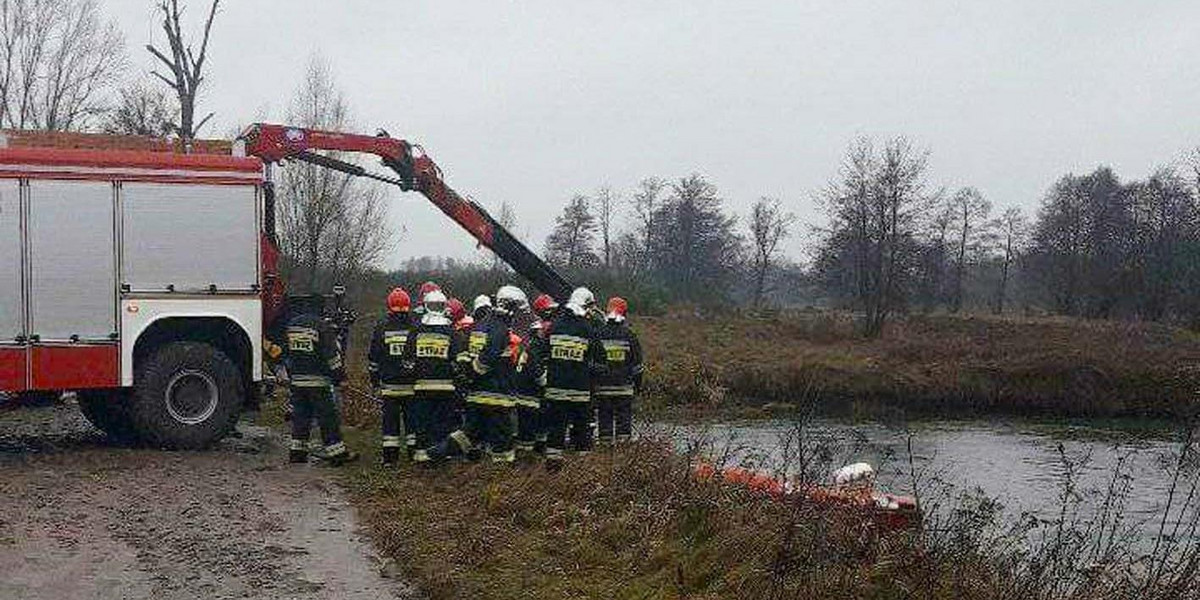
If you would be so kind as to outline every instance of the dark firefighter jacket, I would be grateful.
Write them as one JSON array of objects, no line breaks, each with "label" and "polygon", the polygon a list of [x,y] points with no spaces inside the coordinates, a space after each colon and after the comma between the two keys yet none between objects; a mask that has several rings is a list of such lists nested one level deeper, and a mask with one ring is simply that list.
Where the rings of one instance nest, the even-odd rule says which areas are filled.
[{"label": "dark firefighter jacket", "polygon": [[331,384],[338,384],[346,378],[341,351],[335,333],[318,317],[308,314],[301,314],[289,319],[285,331],[285,342],[282,346],[284,363],[288,370],[291,386],[296,387],[327,387]]},{"label": "dark firefighter jacket", "polygon": [[500,315],[492,313],[483,321],[476,324],[469,338],[470,367],[474,376],[472,390],[467,397],[467,401],[471,403],[507,407],[514,406],[514,396],[515,350],[510,343],[511,330],[508,321]]},{"label": "dark firefighter jacket", "polygon": [[624,322],[606,321],[599,329],[600,342],[604,352],[605,368],[596,378],[595,393],[602,396],[624,396],[633,395],[636,389],[640,389],[643,369],[641,347],[636,335]]},{"label": "dark firefighter jacket", "polygon": [[447,320],[444,324],[420,323],[409,340],[408,353],[415,359],[415,391],[419,393],[426,392],[457,392],[455,358],[464,350],[462,337],[456,333],[452,324]]},{"label": "dark firefighter jacket", "polygon": [[540,399],[545,383],[545,360],[548,354],[548,339],[536,331],[531,331],[520,347],[514,381],[515,390],[518,397],[518,404],[532,408],[540,407]]},{"label": "dark firefighter jacket", "polygon": [[413,393],[413,355],[409,350],[409,340],[414,330],[409,313],[390,313],[375,326],[368,351],[368,367],[372,383],[379,387],[380,395],[386,397],[410,397]]},{"label": "dark firefighter jacket", "polygon": [[604,361],[603,350],[593,324],[585,318],[564,310],[550,325],[548,340],[548,357],[546,361],[546,382],[544,397],[553,401],[590,402],[592,378],[602,370]]}]

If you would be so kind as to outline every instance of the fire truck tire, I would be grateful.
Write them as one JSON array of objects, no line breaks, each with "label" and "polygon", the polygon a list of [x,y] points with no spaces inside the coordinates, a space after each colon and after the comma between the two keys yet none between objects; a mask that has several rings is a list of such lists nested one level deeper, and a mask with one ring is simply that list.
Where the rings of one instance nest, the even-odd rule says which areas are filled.
[{"label": "fire truck tire", "polygon": [[128,409],[130,394],[122,390],[84,390],[77,393],[76,400],[82,414],[91,424],[102,431],[110,438],[119,442],[129,442],[136,441],[137,437],[133,422]]},{"label": "fire truck tire", "polygon": [[134,392],[130,406],[133,422],[142,439],[152,445],[173,449],[201,449],[218,441],[234,427],[244,400],[240,372],[226,355],[210,345],[196,342],[173,342],[158,348],[146,361],[135,377]]}]

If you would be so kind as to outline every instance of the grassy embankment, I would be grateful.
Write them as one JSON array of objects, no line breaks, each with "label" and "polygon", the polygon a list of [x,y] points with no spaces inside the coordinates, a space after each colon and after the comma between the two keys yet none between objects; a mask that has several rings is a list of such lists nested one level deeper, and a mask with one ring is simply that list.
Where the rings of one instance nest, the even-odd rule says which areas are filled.
[{"label": "grassy embankment", "polygon": [[[1105,525],[1071,520],[1031,524],[1040,543],[1031,550],[998,525],[991,504],[982,500],[948,513],[952,519],[908,533],[882,534],[845,515],[801,503],[780,503],[692,477],[688,460],[661,441],[644,441],[618,452],[571,458],[563,472],[552,475],[531,464],[517,469],[454,463],[435,471],[382,469],[377,463],[377,411],[371,399],[352,394],[345,400],[349,442],[367,456],[343,477],[370,537],[401,571],[434,598],[1018,598],[1184,598],[1200,593],[1190,565],[1200,564],[1198,553],[1166,553],[1130,567],[1128,546],[1104,538]],[[919,410],[959,409],[1102,414],[1167,412],[1191,400],[1186,365],[1200,355],[1200,343],[1194,335],[1165,327],[1096,323],[937,318],[908,320],[893,327],[882,341],[855,340],[848,322],[825,316],[768,320],[674,316],[638,319],[650,366],[647,404],[653,407],[694,406],[722,409],[813,399],[826,403],[873,402]],[[1157,581],[1142,585],[1147,573],[1157,573]],[[1086,570],[1077,565],[1079,555],[1088,557]]]},{"label": "grassy embankment", "polygon": [[[850,515],[798,501],[780,502],[692,476],[688,460],[660,441],[644,440],[618,451],[571,457],[562,472],[551,474],[533,463],[514,467],[452,463],[432,471],[404,466],[396,472],[377,465],[375,454],[376,437],[352,430],[349,442],[367,455],[364,461],[349,467],[342,477],[366,531],[403,577],[410,579],[432,598],[529,599],[590,598],[604,599],[751,598],[989,600],[998,598],[1060,600],[1161,600],[1199,597],[1200,583],[1194,569],[1200,558],[1193,544],[1151,558],[1136,558],[1128,541],[1118,536],[1117,519],[1077,521],[1073,511],[1049,522],[1029,522],[1017,530],[1002,527],[991,501],[966,499],[945,518],[914,531],[886,533]],[[1155,582],[1144,583],[1148,573],[1157,573]],[[1038,540],[1031,548],[1021,540]]]},{"label": "grassy embankment", "polygon": [[670,408],[740,409],[815,402],[818,406],[835,411],[903,409],[909,413],[947,415],[1000,413],[1081,416],[1175,415],[1193,410],[1200,385],[1200,335],[1166,325],[1053,319],[1004,319],[985,317],[913,317],[893,322],[879,341],[858,338],[848,317],[814,312],[772,318],[696,317],[680,314],[636,319],[648,360],[646,406],[653,409]]}]

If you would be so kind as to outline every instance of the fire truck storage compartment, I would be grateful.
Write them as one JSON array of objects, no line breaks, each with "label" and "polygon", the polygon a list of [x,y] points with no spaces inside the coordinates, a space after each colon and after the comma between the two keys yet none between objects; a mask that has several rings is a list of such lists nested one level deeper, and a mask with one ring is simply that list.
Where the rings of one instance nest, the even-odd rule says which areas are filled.
[{"label": "fire truck storage compartment", "polygon": [[24,335],[24,324],[22,304],[22,291],[23,287],[21,266],[22,246],[19,188],[19,182],[15,180],[0,180],[0,246],[0,296],[0,344],[15,343],[18,337]]},{"label": "fire truck storage compartment", "polygon": [[22,247],[20,187],[18,180],[0,180],[0,390],[21,390],[26,388],[26,350],[19,340],[23,339],[25,332],[23,301]]},{"label": "fire truck storage compartment", "polygon": [[127,291],[162,293],[167,290],[178,293],[245,292],[253,290],[258,280],[258,224],[256,187],[252,185],[214,185],[124,182],[119,190],[122,219],[121,281]]},{"label": "fire truck storage compartment", "polygon": [[114,201],[114,185],[109,182],[36,180],[29,180],[28,236],[30,333],[43,342],[67,342],[112,341],[116,333],[116,267]]}]

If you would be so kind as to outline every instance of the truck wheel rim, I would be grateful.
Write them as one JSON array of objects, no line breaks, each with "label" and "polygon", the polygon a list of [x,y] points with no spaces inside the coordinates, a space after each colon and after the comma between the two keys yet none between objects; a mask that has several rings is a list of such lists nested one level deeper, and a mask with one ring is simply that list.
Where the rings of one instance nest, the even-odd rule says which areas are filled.
[{"label": "truck wheel rim", "polygon": [[219,399],[219,395],[216,384],[208,374],[200,371],[188,370],[177,373],[169,382],[166,389],[166,408],[171,417],[177,421],[189,425],[195,425],[206,421],[215,413]]}]

